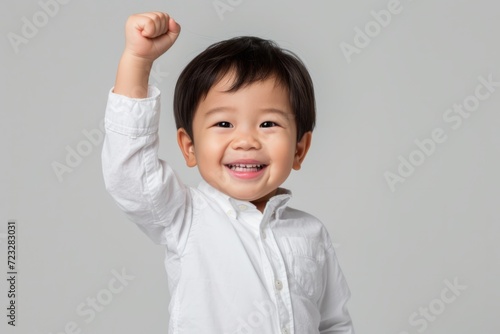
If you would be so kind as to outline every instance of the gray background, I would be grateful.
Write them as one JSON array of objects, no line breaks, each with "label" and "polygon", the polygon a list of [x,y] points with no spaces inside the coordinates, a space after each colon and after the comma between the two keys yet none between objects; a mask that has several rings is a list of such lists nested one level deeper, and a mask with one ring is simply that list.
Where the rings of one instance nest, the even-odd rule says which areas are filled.
[{"label": "gray background", "polygon": [[[349,306],[358,333],[384,334],[445,333],[498,333],[500,254],[499,196],[500,86],[455,129],[442,118],[453,104],[472,100],[480,76],[500,82],[498,33],[500,29],[500,6],[492,1],[457,1],[401,0],[399,13],[392,15],[390,24],[373,31],[370,43],[347,60],[340,48],[342,42],[355,45],[355,29],[377,28],[372,12],[386,9],[390,1],[348,1],[220,0],[232,9],[218,15],[212,0],[170,1],[69,1],[52,14],[36,34],[15,48],[8,38],[13,33],[22,37],[23,16],[30,22],[43,9],[37,0],[3,1],[0,7],[1,88],[0,241],[2,273],[6,272],[6,225],[8,218],[18,221],[18,325],[14,329],[6,325],[7,281],[0,279],[1,333],[166,333],[169,297],[163,263],[163,248],[155,245],[135,226],[126,220],[105,191],[101,173],[99,127],[124,43],[124,22],[130,14],[154,10],[168,11],[183,27],[178,43],[156,63],[153,81],[162,91],[161,157],[169,161],[188,184],[195,185],[200,181],[197,171],[186,168],[175,140],[175,128],[171,111],[171,97],[177,76],[188,61],[213,42],[237,35],[255,35],[272,39],[300,55],[312,73],[317,93],[318,124],[313,137],[313,145],[302,170],[294,173],[285,185],[294,191],[293,205],[317,215],[329,229],[353,295]],[[430,138],[434,128],[441,128],[446,138],[407,178],[390,189],[384,173],[398,173],[399,158],[419,158],[415,141]],[[53,164],[66,165],[67,150],[79,148],[87,155],[58,178]],[[116,270],[132,276],[120,292],[110,294],[108,286]],[[88,300],[99,296],[105,303],[92,320],[77,311],[78,306],[90,311]],[[462,287],[454,293],[446,287],[455,281]],[[95,144],[86,139],[85,132],[94,133]],[[424,308],[430,309],[427,320],[423,315]]]}]

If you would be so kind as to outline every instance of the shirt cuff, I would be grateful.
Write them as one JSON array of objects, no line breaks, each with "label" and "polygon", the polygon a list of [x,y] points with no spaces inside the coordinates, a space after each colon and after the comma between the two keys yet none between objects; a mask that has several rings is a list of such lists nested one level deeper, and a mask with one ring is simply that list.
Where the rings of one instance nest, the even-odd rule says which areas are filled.
[{"label": "shirt cuff", "polygon": [[146,98],[131,98],[123,95],[117,94],[113,92],[114,87],[109,90],[108,99],[105,115],[105,126],[106,130],[115,132],[132,137],[146,136],[158,132],[160,109],[160,90],[154,86],[148,85],[148,93]]}]

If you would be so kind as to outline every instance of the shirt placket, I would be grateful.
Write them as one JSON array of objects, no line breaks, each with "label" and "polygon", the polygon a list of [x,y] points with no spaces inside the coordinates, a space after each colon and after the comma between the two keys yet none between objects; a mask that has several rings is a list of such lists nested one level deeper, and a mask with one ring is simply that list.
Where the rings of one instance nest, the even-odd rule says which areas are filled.
[{"label": "shirt placket", "polygon": [[265,215],[261,223],[261,240],[268,262],[267,266],[271,266],[266,271],[269,275],[267,276],[272,276],[270,284],[274,291],[279,319],[280,334],[293,334],[294,332],[291,298],[286,269],[283,258],[276,242],[271,223],[275,217],[275,212],[274,210],[269,214]]}]

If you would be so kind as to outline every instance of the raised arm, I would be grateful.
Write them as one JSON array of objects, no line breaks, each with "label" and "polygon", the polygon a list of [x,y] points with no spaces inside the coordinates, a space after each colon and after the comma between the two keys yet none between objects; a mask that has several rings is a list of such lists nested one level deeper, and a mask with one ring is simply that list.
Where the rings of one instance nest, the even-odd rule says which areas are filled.
[{"label": "raised arm", "polygon": [[177,38],[180,32],[180,26],[168,14],[159,12],[153,12],[133,15],[127,20],[125,32],[126,40],[126,45],[119,64],[114,89],[114,93],[135,98],[143,98],[147,96],[149,75],[153,62],[173,45]]},{"label": "raised arm", "polygon": [[106,132],[102,152],[102,166],[104,181],[107,190],[123,212],[156,243],[168,245],[169,249],[174,252],[182,249],[183,241],[190,226],[190,196],[189,189],[178,178],[170,166],[164,161],[158,158],[159,139],[158,130],[160,111],[160,93],[158,89],[148,85],[148,77],[153,61],[166,51],[174,42],[180,31],[179,25],[165,13],[155,13],[136,14],[129,18],[126,25],[126,47],[120,62],[114,89],[109,93],[105,119],[105,128]]}]

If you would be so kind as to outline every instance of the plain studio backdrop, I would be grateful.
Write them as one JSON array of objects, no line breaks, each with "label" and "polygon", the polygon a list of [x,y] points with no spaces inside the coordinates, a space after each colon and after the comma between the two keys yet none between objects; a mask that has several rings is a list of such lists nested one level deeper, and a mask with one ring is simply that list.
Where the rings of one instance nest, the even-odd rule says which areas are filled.
[{"label": "plain studio backdrop", "polygon": [[[499,5],[493,1],[411,0],[344,1],[224,0],[128,1],[24,0],[3,2],[0,6],[1,60],[0,268],[1,333],[45,334],[68,333],[163,333],[167,332],[169,292],[163,262],[165,249],[152,243],[136,226],[125,218],[104,189],[101,170],[102,122],[109,89],[113,86],[118,63],[124,44],[124,23],[130,14],[155,10],[169,12],[182,26],[182,34],[171,50],[156,62],[150,81],[162,90],[161,140],[160,157],[170,162],[185,182],[196,187],[200,179],[196,169],[187,169],[177,146],[172,111],[172,93],[178,76],[189,60],[214,42],[240,35],[253,35],[271,39],[301,56],[315,82],[318,119],[311,150],[301,171],[293,173],[285,185],[295,193],[291,205],[314,214],[324,222],[336,246],[337,255],[353,294],[349,306],[357,333],[384,334],[447,333],[499,333],[500,288],[500,208],[500,134]],[[8,220],[16,220],[16,327],[9,326],[7,266]]]}]

